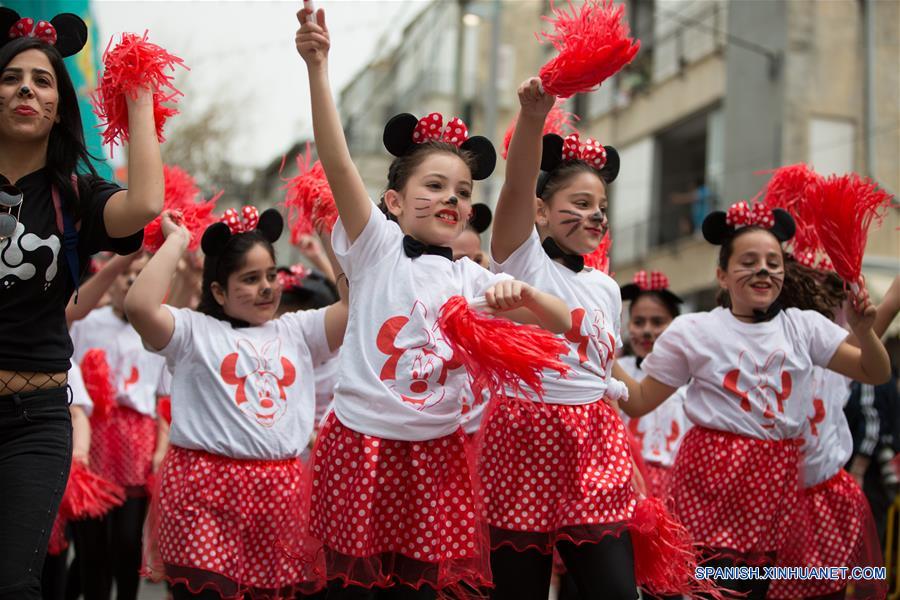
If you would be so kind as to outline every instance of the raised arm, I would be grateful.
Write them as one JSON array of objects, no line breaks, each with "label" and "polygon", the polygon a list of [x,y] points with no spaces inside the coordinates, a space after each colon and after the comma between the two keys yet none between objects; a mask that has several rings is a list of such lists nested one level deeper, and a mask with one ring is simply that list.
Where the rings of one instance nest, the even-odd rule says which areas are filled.
[{"label": "raised arm", "polygon": [[104,209],[104,222],[109,236],[116,238],[126,237],[140,230],[157,216],[163,208],[164,192],[164,180],[161,155],[156,132],[155,120],[153,112],[153,97],[150,88],[139,91],[137,99],[127,98],[129,128],[128,163],[129,189],[115,194],[109,199]]},{"label": "raised arm", "polygon": [[630,417],[641,417],[655,409],[673,394],[677,388],[666,385],[649,376],[638,382],[624,371],[617,362],[613,364],[612,377],[625,383],[628,389],[628,400],[619,403],[619,407]]},{"label": "raised arm", "polygon": [[340,266],[333,252],[330,234],[320,231],[321,247],[328,263],[334,273],[341,273],[342,277],[337,278],[336,285],[339,295],[339,301],[326,308],[325,322],[326,334],[330,350],[335,351],[342,345],[349,314],[349,286],[347,278],[341,271]]},{"label": "raised arm", "polygon": [[828,369],[860,382],[875,385],[887,382],[890,377],[890,361],[886,350],[873,328],[877,315],[877,310],[870,302],[867,291],[863,288],[859,296],[853,300],[853,306],[847,315],[857,346],[852,345],[849,341],[844,341],[838,348],[828,365]]},{"label": "raised arm", "polygon": [[505,178],[494,215],[495,223],[500,224],[494,228],[491,241],[492,256],[499,262],[504,262],[532,233],[537,208],[535,192],[541,163],[543,126],[547,115],[554,105],[555,97],[544,93],[538,78],[531,78],[519,87],[518,94],[521,107],[508,150]]},{"label": "raised arm", "polygon": [[326,24],[324,11],[320,9],[314,13],[315,20],[306,18],[314,14],[310,9],[302,9],[296,14],[301,24],[295,38],[297,50],[307,64],[315,141],[318,155],[333,193],[341,221],[351,243],[359,236],[369,219],[372,204],[362,179],[351,158],[338,112],[332,94],[328,77],[327,57],[330,46],[330,38]]},{"label": "raised arm", "polygon": [[162,305],[180,258],[184,253],[190,240],[190,234],[186,228],[174,224],[167,211],[162,218],[162,230],[166,240],[159,250],[147,264],[132,285],[125,299],[125,310],[130,322],[146,344],[153,349],[159,350],[167,346],[174,332],[175,322],[171,312]]},{"label": "raised arm", "polygon": [[73,323],[84,318],[96,307],[100,300],[118,276],[124,272],[135,259],[141,255],[142,250],[129,255],[116,255],[112,258],[92,277],[79,288],[79,301],[76,305],[73,296],[66,308],[66,316],[67,324],[70,328]]}]

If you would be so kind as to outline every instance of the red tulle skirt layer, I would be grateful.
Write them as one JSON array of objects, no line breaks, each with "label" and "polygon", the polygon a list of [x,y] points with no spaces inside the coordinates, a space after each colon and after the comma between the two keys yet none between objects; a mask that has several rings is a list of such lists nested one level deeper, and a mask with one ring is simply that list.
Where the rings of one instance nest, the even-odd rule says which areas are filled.
[{"label": "red tulle skirt layer", "polygon": [[211,588],[227,599],[248,597],[263,600],[293,599],[297,593],[314,593],[324,585],[324,569],[313,552],[297,554],[298,543],[305,535],[306,473],[299,459],[271,460],[240,460],[172,446],[161,469],[158,494],[154,495],[145,536],[144,574],[153,578],[163,577],[171,583],[183,583],[193,592]]},{"label": "red tulle skirt layer", "polygon": [[649,495],[657,498],[666,499],[669,494],[669,489],[672,471],[672,468],[664,466],[658,463],[649,462],[645,462],[645,468],[643,474]]},{"label": "red tulle skirt layer", "polygon": [[63,553],[68,547],[68,541],[66,534],[67,521],[62,515],[57,514],[52,526],[47,551],[49,555],[57,556]]},{"label": "red tulle skirt layer", "polygon": [[792,526],[791,517],[800,499],[799,446],[796,440],[763,440],[694,426],[686,435],[676,457],[669,488],[675,514],[690,532],[695,542],[711,554],[726,557],[747,564],[766,564],[785,546],[787,532]]},{"label": "red tulle skirt layer", "polygon": [[328,578],[366,587],[388,587],[399,583],[418,588],[426,584],[438,590],[481,587],[490,583],[489,553],[486,528],[481,517],[477,488],[465,435],[462,431],[437,439],[417,442],[388,440],[359,433],[346,427],[331,412],[320,431],[311,461],[313,478],[310,512],[310,531],[324,546]]},{"label": "red tulle skirt layer", "polygon": [[520,551],[533,548],[549,554],[557,541],[596,542],[604,535],[622,533],[633,516],[638,497],[632,483],[632,462],[624,425],[616,411],[603,401],[585,405],[541,404],[508,397],[492,400],[481,430],[478,468],[484,493],[487,520],[491,528],[491,544],[493,548],[508,545]]},{"label": "red tulle skirt layer", "polygon": [[[845,471],[841,470],[837,475],[818,485],[805,490],[792,518],[791,535],[784,551],[777,556],[776,566],[793,567],[883,567],[881,548],[868,502],[856,481]],[[833,594],[848,587],[846,598],[869,599],[883,599],[888,591],[884,580],[774,579],[767,597],[775,600],[812,597]],[[806,534],[803,538],[796,536],[796,531]]]},{"label": "red tulle skirt layer", "polygon": [[90,459],[91,470],[101,477],[126,488],[145,487],[152,469],[152,457],[155,449],[157,436],[157,425],[155,419],[126,407],[116,405],[106,417],[92,420]]}]

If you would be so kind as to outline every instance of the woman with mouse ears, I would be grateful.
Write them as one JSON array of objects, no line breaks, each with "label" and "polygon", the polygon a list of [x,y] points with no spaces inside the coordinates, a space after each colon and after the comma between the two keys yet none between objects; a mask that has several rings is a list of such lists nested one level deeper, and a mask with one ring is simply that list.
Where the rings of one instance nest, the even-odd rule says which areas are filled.
[{"label": "woman with mouse ears", "polygon": [[65,309],[92,254],[105,249],[128,255],[141,247],[143,227],[161,211],[163,198],[162,166],[153,113],[152,92],[147,89],[128,101],[131,140],[128,154],[131,189],[127,191],[99,177],[89,162],[75,90],[62,59],[80,52],[87,41],[87,26],[76,14],[60,14],[48,22],[23,17],[6,7],[0,9],[0,298],[0,440],[0,576],[0,599],[40,599],[40,574],[48,540],[71,464],[71,425],[68,404],[67,374],[73,349],[66,323]]}]

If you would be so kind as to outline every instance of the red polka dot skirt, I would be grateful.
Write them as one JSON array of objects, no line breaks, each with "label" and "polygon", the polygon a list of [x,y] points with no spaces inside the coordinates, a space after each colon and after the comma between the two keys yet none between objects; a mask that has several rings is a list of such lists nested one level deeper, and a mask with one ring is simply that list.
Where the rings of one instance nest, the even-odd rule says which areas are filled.
[{"label": "red polka dot skirt", "polygon": [[157,436],[157,424],[155,419],[126,407],[117,406],[104,418],[91,420],[91,438],[90,461],[91,469],[98,475],[110,481],[127,488],[146,486],[152,467],[152,457],[155,449]]},{"label": "red polka dot skirt", "polygon": [[171,583],[183,583],[193,592],[212,588],[224,598],[249,598],[269,600],[293,599],[298,592],[314,592],[324,585],[324,568],[314,562],[315,554],[311,552],[300,555],[298,541],[304,538],[302,516],[305,512],[305,471],[299,459],[273,460],[240,460],[171,446],[161,470],[158,495],[154,498],[148,520],[149,538],[145,552],[144,574],[152,578],[161,574]]},{"label": "red polka dot skirt", "polygon": [[655,497],[664,499],[668,497],[672,469],[658,463],[650,462],[645,462],[645,468],[643,474],[649,495]]},{"label": "red polka dot skirt", "polygon": [[310,513],[310,531],[324,545],[328,578],[366,587],[388,587],[400,583],[416,587],[426,584],[440,590],[458,587],[462,583],[478,588],[490,582],[489,554],[486,528],[483,523],[465,435],[462,431],[437,439],[417,442],[388,440],[360,433],[345,427],[332,412],[326,419],[317,440],[312,459],[313,480]]},{"label": "red polka dot skirt", "polygon": [[[844,566],[849,567],[883,567],[881,549],[868,502],[856,481],[846,471],[842,470],[832,478],[805,491],[792,519],[791,534],[785,549],[778,557],[775,565],[791,567],[799,566],[818,567]],[[833,594],[848,586],[849,580],[803,579],[774,579],[770,587],[767,598],[788,600]],[[870,580],[853,582],[848,598],[883,599],[887,592],[885,581]]]},{"label": "red polka dot skirt", "polygon": [[791,514],[800,498],[799,447],[795,440],[763,440],[695,426],[686,434],[676,458],[670,483],[670,491],[675,515],[685,525],[697,544],[711,552],[751,564],[770,562],[771,556],[783,548]]},{"label": "red polka dot skirt", "polygon": [[483,424],[478,467],[484,493],[487,519],[491,529],[492,548],[507,545],[521,551],[532,547],[548,554],[558,540],[581,542],[598,541],[603,535],[624,531],[633,515],[638,497],[632,483],[633,465],[624,426],[617,412],[603,400],[585,405],[538,404],[513,398],[492,400]]}]

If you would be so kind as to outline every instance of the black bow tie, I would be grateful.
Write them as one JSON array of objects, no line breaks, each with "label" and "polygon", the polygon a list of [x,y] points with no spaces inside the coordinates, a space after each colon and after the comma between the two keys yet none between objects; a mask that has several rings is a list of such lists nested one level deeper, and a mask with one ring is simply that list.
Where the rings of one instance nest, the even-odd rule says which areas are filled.
[{"label": "black bow tie", "polygon": [[551,259],[561,259],[564,266],[577,273],[584,269],[584,256],[565,253],[552,238],[548,236],[544,240],[542,244],[543,249]]},{"label": "black bow tie", "polygon": [[636,366],[637,369],[641,369],[641,366],[644,359],[643,357],[635,356],[635,360]]},{"label": "black bow tie", "polygon": [[754,309],[752,315],[739,315],[732,312],[733,315],[737,317],[748,318],[752,318],[752,323],[759,323],[766,322],[771,320],[780,313],[783,308],[780,302],[777,300],[765,311]]},{"label": "black bow tie", "polygon": [[409,258],[414,259],[426,254],[430,254],[440,256],[452,261],[452,250],[448,247],[425,244],[406,234],[403,239],[403,248],[404,252]]}]

